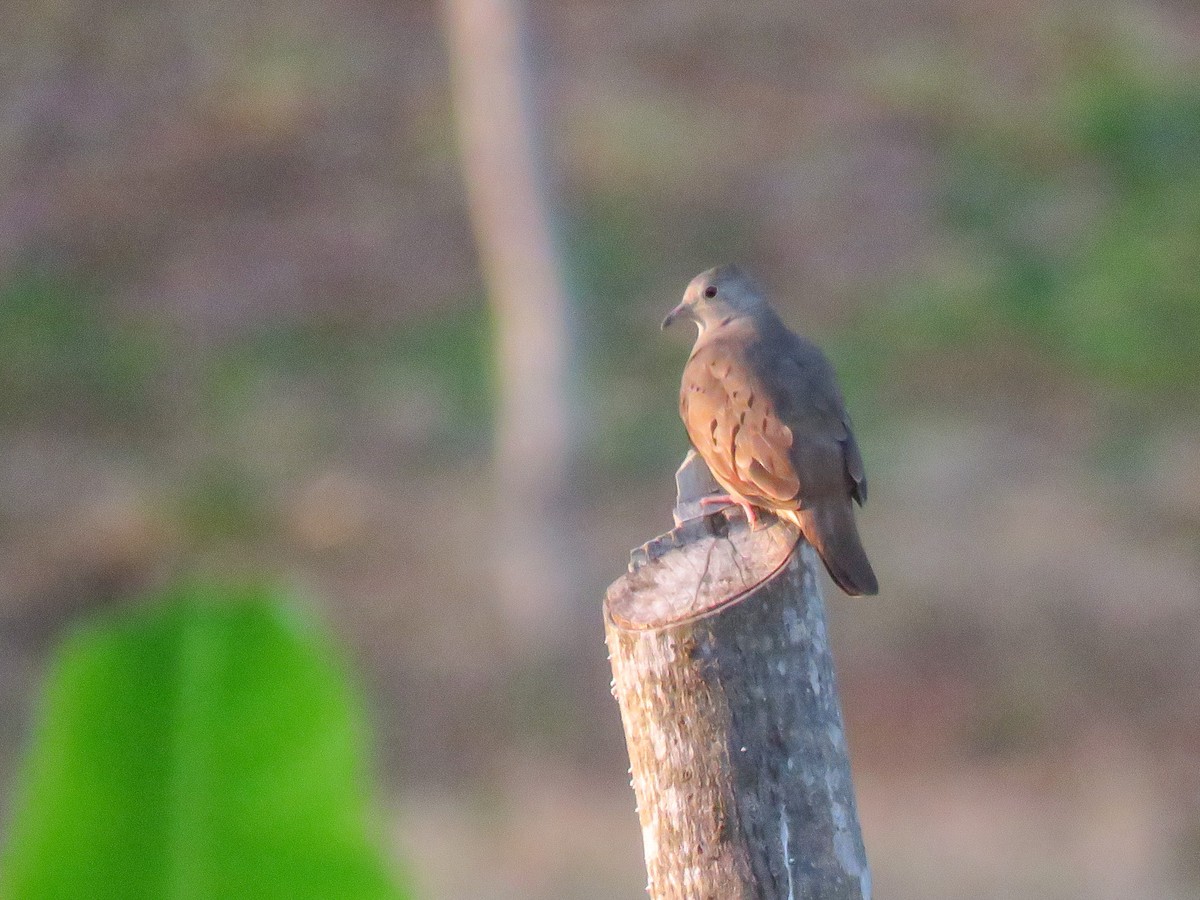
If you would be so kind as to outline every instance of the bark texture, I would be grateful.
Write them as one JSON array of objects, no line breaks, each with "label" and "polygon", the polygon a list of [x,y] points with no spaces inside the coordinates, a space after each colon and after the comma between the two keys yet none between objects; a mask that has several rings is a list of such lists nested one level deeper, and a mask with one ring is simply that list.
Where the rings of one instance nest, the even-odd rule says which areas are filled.
[{"label": "bark texture", "polygon": [[[749,898],[869,899],[870,879],[858,820],[815,554],[790,525],[779,524],[751,533],[739,518],[728,524],[719,516],[683,521],[675,532],[691,530],[691,539],[673,542],[668,535],[635,553],[635,569],[610,587],[605,604],[606,633],[643,833],[650,896],[657,900]],[[681,510],[696,498],[680,496]]]}]

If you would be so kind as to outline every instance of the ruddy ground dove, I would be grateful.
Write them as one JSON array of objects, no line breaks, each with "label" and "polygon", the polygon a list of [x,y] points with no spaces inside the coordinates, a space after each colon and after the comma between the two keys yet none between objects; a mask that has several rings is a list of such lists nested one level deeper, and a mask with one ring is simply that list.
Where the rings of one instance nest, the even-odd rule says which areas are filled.
[{"label": "ruddy ground dove", "polygon": [[680,399],[681,415],[692,443],[728,496],[707,500],[742,506],[752,527],[757,527],[758,508],[797,525],[822,559],[834,582],[849,595],[877,594],[878,582],[859,539],[852,502],[865,503],[868,489],[862,460],[831,364],[816,345],[790,331],[772,309],[758,286],[735,266],[725,264],[702,273],[691,281],[680,304],[663,320],[664,329],[681,317],[691,318],[699,327],[699,335],[684,369]]}]

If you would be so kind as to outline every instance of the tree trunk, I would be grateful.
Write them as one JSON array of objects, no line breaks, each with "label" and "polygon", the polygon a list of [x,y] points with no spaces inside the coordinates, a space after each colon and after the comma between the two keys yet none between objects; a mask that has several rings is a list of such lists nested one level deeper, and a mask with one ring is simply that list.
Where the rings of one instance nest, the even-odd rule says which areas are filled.
[{"label": "tree trunk", "polygon": [[565,566],[574,556],[564,548],[567,484],[573,447],[571,346],[568,302],[552,225],[551,207],[531,93],[522,2],[518,0],[445,0],[460,148],[473,225],[493,311],[497,389],[495,457],[498,526],[495,562],[500,596],[513,635],[539,642],[558,633],[574,574]]},{"label": "tree trunk", "polygon": [[681,467],[677,530],[635,552],[631,572],[610,586],[605,603],[606,634],[642,827],[650,896],[659,900],[731,900],[735,898],[869,900],[870,879],[858,820],[815,554],[790,525],[779,523],[752,533],[739,518],[728,524],[721,515],[679,520],[695,508],[698,459]]}]

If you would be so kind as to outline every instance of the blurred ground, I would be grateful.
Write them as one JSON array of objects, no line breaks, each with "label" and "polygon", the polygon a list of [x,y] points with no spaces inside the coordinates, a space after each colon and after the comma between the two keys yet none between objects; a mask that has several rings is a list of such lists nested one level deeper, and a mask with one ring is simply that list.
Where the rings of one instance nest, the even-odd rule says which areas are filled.
[{"label": "blurred ground", "polygon": [[576,292],[588,432],[575,518],[590,551],[574,606],[577,628],[539,658],[510,658],[486,586],[489,412],[488,319],[457,167],[437,6],[427,3],[100,4],[15,1],[0,41],[0,785],[10,784],[48,651],[72,620],[179,572],[274,573],[308,591],[351,649],[375,708],[380,768],[396,843],[433,899],[639,897],[644,875],[619,722],[609,692],[598,601],[629,549],[668,526],[673,469],[686,447],[674,400],[685,343],[659,334],[656,324],[697,270],[734,258],[762,277],[789,322],[829,347],[844,380],[873,483],[861,526],[884,588],[879,602],[830,602],[865,837],[881,898],[1185,898],[1200,895],[1200,420],[1195,383],[1200,360],[1200,16],[1192,4],[955,3],[533,3],[539,88]]}]

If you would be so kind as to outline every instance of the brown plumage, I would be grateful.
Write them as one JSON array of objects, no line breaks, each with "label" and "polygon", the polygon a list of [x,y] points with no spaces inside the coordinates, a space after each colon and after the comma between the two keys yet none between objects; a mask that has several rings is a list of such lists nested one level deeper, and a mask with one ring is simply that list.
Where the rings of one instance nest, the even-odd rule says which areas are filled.
[{"label": "brown plumage", "polygon": [[690,283],[682,301],[663,322],[664,328],[683,315],[695,320],[700,333],[683,372],[680,412],[692,443],[733,502],[743,505],[753,524],[756,507],[796,524],[821,557],[834,581],[849,595],[877,594],[878,583],[858,536],[852,502],[865,503],[867,484],[861,457],[832,367],[818,346],[788,330],[767,303],[758,287],[734,266],[721,266],[702,273]]}]

